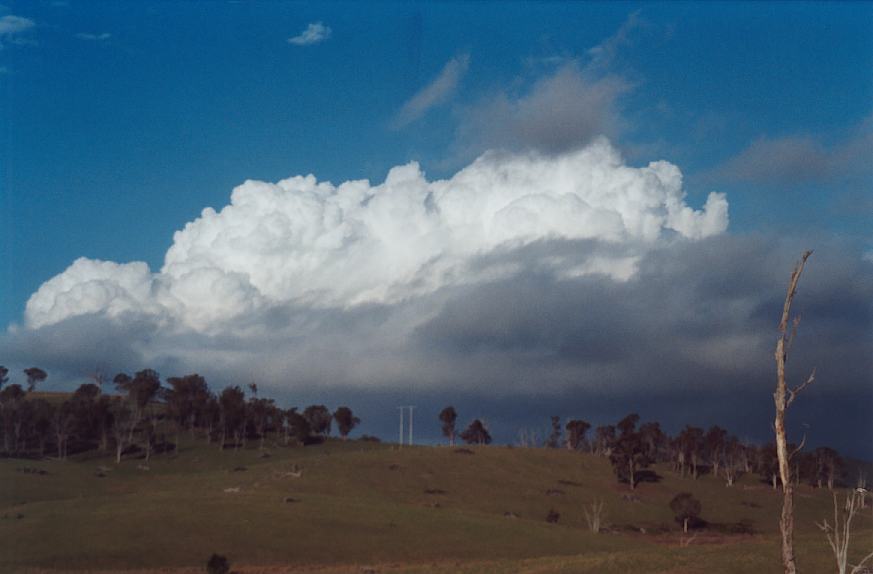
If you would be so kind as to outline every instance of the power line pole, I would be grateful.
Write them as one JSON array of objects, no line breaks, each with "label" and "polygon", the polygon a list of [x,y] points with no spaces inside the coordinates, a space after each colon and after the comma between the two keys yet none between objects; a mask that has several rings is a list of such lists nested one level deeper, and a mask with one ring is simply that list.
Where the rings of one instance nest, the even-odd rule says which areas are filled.
[{"label": "power line pole", "polygon": [[399,412],[399,446],[402,447],[403,443],[403,433],[404,429],[403,420],[403,416],[404,406],[398,406]]}]

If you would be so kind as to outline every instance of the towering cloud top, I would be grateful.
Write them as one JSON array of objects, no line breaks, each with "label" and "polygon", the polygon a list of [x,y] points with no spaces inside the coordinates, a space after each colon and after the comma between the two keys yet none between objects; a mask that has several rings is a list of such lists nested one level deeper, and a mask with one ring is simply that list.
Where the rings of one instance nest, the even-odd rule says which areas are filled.
[{"label": "towering cloud top", "polygon": [[[173,323],[209,333],[257,310],[285,304],[343,308],[369,302],[390,303],[463,281],[477,281],[485,277],[475,262],[481,256],[545,239],[596,239],[620,245],[631,253],[630,261],[670,234],[695,239],[723,232],[728,224],[727,202],[722,194],[711,193],[702,211],[685,205],[679,168],[662,160],[641,168],[628,167],[608,141],[601,139],[583,149],[557,156],[486,154],[447,180],[428,181],[415,162],[393,168],[383,184],[373,186],[365,179],[335,185],[299,175],[274,184],[250,180],[233,190],[230,204],[217,213],[210,207],[176,234],[160,271],[152,274],[144,263],[120,264],[81,259],[42,286],[27,302],[26,325],[36,329],[80,314],[97,313],[113,317],[126,312],[142,313]],[[606,261],[587,271],[627,277],[628,256],[614,262]]]}]

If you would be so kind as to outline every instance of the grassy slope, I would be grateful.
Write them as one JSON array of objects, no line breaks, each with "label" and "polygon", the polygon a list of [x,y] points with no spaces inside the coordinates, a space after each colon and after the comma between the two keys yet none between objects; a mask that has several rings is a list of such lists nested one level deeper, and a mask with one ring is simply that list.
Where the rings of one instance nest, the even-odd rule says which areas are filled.
[{"label": "grassy slope", "polygon": [[[159,455],[145,472],[132,459],[117,466],[107,458],[88,457],[67,462],[0,459],[0,572],[37,569],[120,569],[201,566],[212,552],[224,553],[235,563],[264,568],[271,565],[317,566],[320,572],[360,572],[360,564],[379,564],[379,572],[664,572],[679,573],[778,572],[778,495],[749,475],[730,489],[714,478],[683,479],[660,467],[662,482],[638,487],[639,503],[621,499],[628,487],[617,485],[605,459],[548,449],[477,448],[471,457],[440,446],[392,450],[389,446],[354,442],[303,448],[273,448],[271,458],[260,458],[257,449],[219,452],[202,444],[186,444],[178,455]],[[797,501],[798,557],[805,573],[834,571],[826,543],[813,522],[833,515],[830,494],[801,487]],[[686,489],[702,500],[704,519],[716,524],[752,520],[760,536],[722,536],[719,541],[700,538],[687,548],[678,548],[679,535],[668,507],[669,498]],[[583,506],[595,498],[605,500],[608,525],[643,527],[648,533],[593,534],[586,530]],[[869,509],[856,520],[853,555],[873,548],[873,515]],[[550,507],[562,513],[559,525],[549,525],[543,520]],[[15,471],[23,466],[46,469],[49,475],[31,475]],[[304,470],[301,479],[283,475],[296,465]],[[94,476],[100,465],[113,468],[104,479]],[[558,488],[565,494],[549,497],[545,491]],[[443,489],[447,494],[425,494],[424,489]],[[504,512],[515,512],[520,518],[504,518]],[[673,530],[667,534],[654,533],[664,526]],[[239,487],[239,493],[225,493],[223,489]],[[286,504],[286,496],[300,501]]]}]

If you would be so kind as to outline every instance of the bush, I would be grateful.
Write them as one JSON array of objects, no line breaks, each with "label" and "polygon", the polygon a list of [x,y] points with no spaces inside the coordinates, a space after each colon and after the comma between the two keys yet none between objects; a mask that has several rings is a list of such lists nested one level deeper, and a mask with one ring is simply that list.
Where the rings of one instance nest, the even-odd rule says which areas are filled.
[{"label": "bush", "polygon": [[693,497],[691,493],[685,492],[681,492],[674,497],[670,503],[670,509],[674,512],[676,521],[683,524],[683,531],[687,532],[689,523],[694,524],[696,523],[701,512],[701,504],[699,500]]},{"label": "bush", "polygon": [[230,571],[230,563],[224,555],[212,554],[207,563],[207,574],[228,574]]},{"label": "bush", "polygon": [[554,509],[550,509],[546,517],[546,522],[551,523],[557,523],[560,517],[560,514],[556,511]]}]

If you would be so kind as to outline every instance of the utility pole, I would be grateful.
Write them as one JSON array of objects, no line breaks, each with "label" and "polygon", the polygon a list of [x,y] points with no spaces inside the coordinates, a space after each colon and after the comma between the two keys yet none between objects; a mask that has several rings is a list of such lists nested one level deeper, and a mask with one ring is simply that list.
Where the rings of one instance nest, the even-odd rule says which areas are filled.
[{"label": "utility pole", "polygon": [[399,417],[399,444],[401,448],[404,443],[404,409],[409,409],[409,414],[408,445],[412,445],[414,440],[413,429],[413,410],[415,406],[406,405],[404,406],[397,406],[400,412]]},{"label": "utility pole", "polygon": [[404,406],[398,406],[399,412],[399,445],[402,449],[403,441],[403,433],[404,429],[403,420],[403,414]]}]

